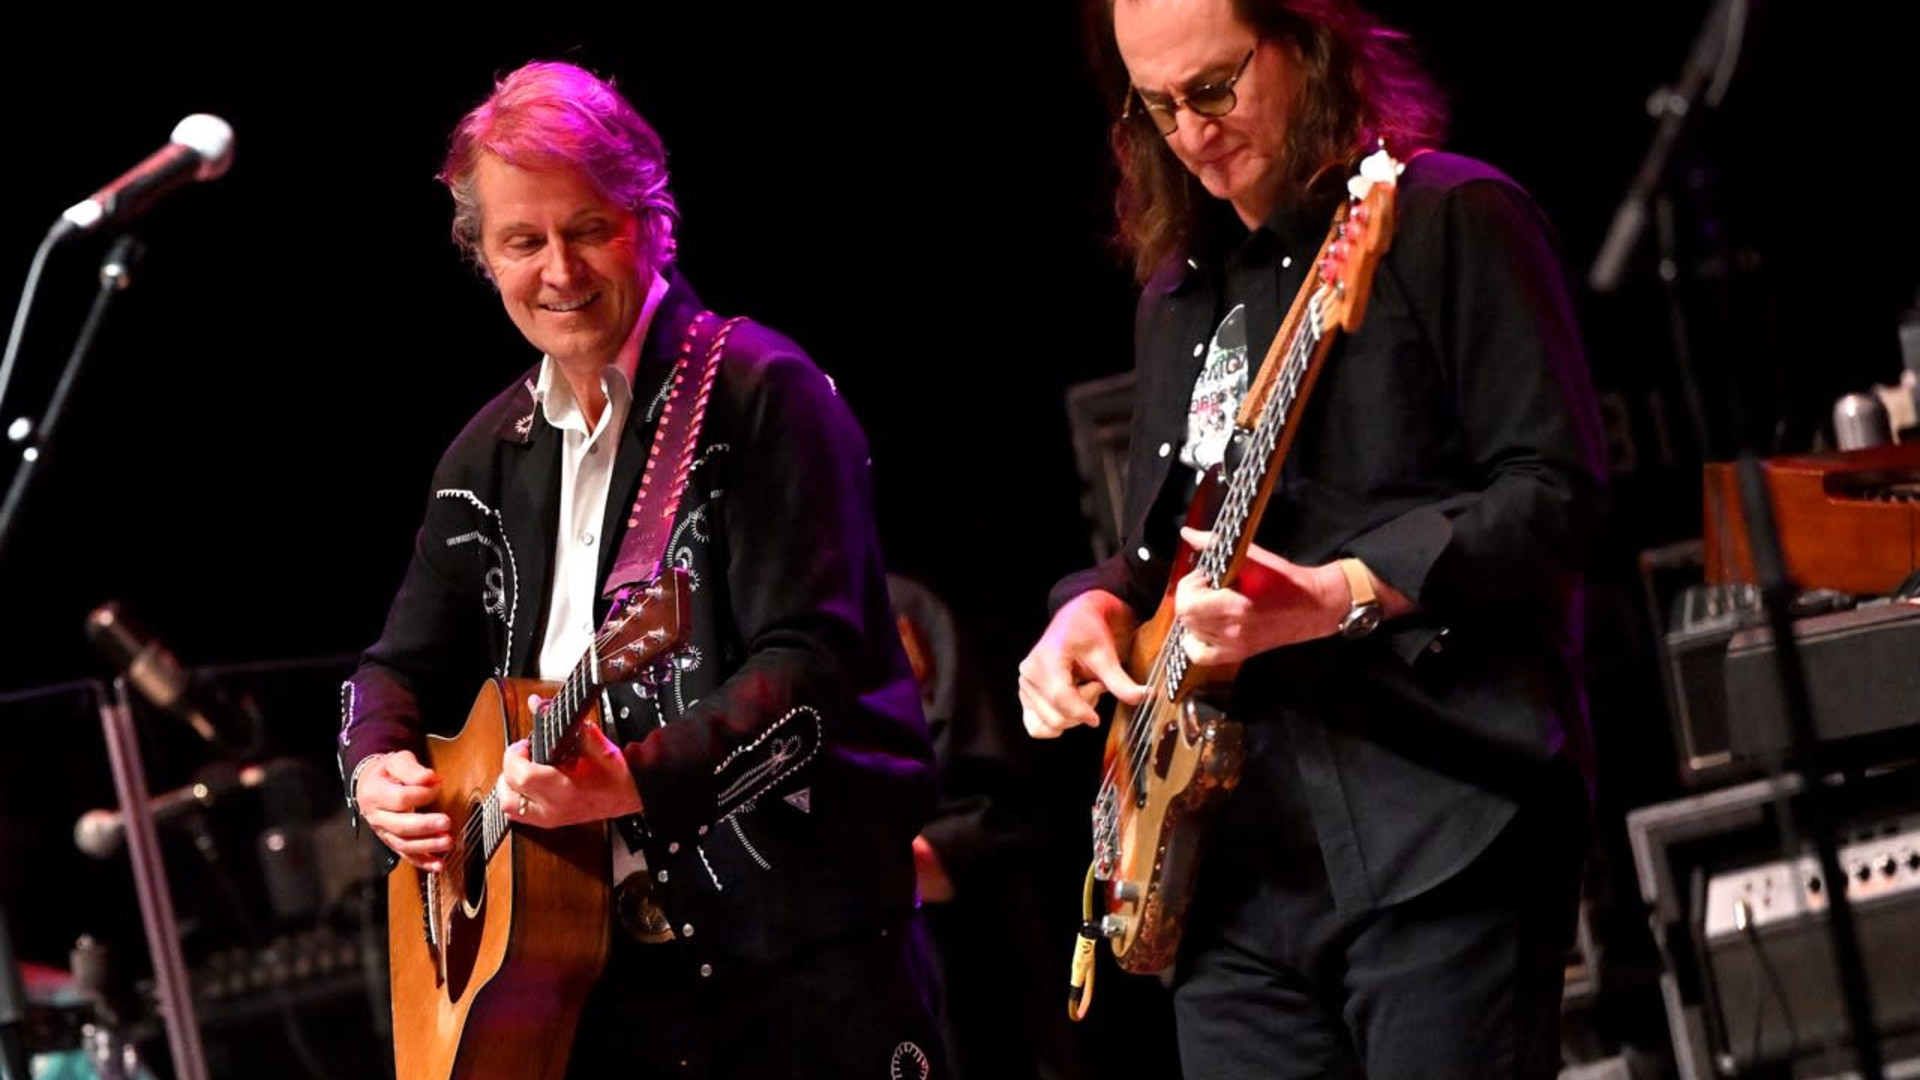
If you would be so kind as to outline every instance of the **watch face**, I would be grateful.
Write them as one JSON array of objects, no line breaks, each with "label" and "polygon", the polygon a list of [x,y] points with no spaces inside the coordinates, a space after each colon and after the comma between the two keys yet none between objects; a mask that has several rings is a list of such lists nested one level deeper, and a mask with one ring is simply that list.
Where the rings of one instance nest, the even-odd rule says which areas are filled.
[{"label": "watch face", "polygon": [[1350,639],[1362,637],[1370,633],[1379,625],[1382,615],[1382,610],[1378,602],[1354,606],[1343,621],[1340,630],[1342,636]]}]

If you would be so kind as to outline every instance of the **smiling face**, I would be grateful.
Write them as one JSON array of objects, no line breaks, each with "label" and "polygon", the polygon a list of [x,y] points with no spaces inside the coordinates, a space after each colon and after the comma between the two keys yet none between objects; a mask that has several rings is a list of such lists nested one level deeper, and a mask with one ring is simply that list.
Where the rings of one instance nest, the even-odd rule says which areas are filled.
[{"label": "smiling face", "polygon": [[510,318],[528,341],[569,371],[590,372],[612,362],[629,337],[643,308],[653,270],[644,264],[640,222],[632,213],[607,201],[576,169],[528,170],[511,165],[491,154],[482,155],[473,176],[480,218],[480,251]]},{"label": "smiling face", "polygon": [[[1208,118],[1181,104],[1176,113],[1178,127],[1166,138],[1169,148],[1213,197],[1228,201],[1248,227],[1256,227],[1270,216],[1285,173],[1283,151],[1299,73],[1286,47],[1263,39],[1234,12],[1232,0],[1114,0],[1113,19],[1115,39],[1134,89],[1146,103],[1163,107],[1186,98],[1195,88],[1223,83],[1240,73],[1233,85],[1234,107],[1226,115]],[[1242,71],[1241,63],[1251,49],[1254,55]]]}]

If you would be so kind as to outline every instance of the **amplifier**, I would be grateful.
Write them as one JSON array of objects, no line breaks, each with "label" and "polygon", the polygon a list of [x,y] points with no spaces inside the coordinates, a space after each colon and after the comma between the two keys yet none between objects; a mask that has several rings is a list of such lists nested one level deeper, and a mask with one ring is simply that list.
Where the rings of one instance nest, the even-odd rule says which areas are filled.
[{"label": "amplifier", "polygon": [[[1802,662],[1815,736],[1823,741],[1848,739],[1920,725],[1920,612],[1920,604],[1895,601],[1796,620],[1792,626]],[[1744,628],[1732,637],[1726,649],[1725,670],[1729,747],[1737,755],[1784,750],[1790,746],[1790,728],[1786,721],[1776,664],[1777,650],[1769,627]]]},{"label": "amplifier", "polygon": [[1662,640],[1663,674],[1683,779],[1695,786],[1716,783],[1752,772],[1751,763],[1736,760],[1730,746],[1725,670],[1728,644],[1739,631],[1764,619],[1761,594],[1752,585],[1688,586],[1672,599],[1669,627]]},{"label": "amplifier", "polygon": [[1920,1029],[1920,815],[1886,822],[1867,835],[1857,835],[1837,850],[1845,882],[1825,881],[1812,854],[1718,874],[1708,880],[1702,921],[1711,993],[1717,1001],[1727,1053],[1740,1069],[1787,1058],[1848,1039],[1850,1032],[1836,977],[1825,913],[1837,888],[1851,903],[1878,1034],[1883,1037]]}]

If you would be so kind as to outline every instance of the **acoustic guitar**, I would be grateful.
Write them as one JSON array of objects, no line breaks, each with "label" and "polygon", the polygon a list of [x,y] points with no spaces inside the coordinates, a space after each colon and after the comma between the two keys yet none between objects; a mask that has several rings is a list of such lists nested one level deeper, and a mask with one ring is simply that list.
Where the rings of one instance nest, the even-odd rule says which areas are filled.
[{"label": "acoustic guitar", "polygon": [[[591,646],[564,682],[495,678],[482,687],[461,731],[453,737],[428,736],[425,759],[442,779],[435,800],[422,811],[449,814],[455,841],[437,873],[422,872],[403,860],[390,873],[388,887],[389,964],[397,1080],[557,1080],[565,1071],[584,998],[604,965],[609,942],[609,835],[605,821],[550,829],[512,827],[502,813],[495,787],[507,746],[528,738],[533,762],[557,766],[574,754],[583,725],[599,722],[602,687],[653,673],[691,629],[686,572],[675,569],[617,602]],[[530,693],[546,699],[537,715],[527,708]]]}]

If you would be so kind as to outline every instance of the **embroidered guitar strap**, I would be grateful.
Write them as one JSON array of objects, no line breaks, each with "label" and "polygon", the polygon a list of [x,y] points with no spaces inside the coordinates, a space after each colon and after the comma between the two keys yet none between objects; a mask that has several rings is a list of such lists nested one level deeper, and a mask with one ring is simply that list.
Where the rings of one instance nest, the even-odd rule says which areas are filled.
[{"label": "embroidered guitar strap", "polygon": [[[689,475],[704,415],[726,340],[740,319],[721,320],[710,311],[702,311],[687,325],[662,400],[660,415],[620,547],[603,589],[603,596],[613,598],[615,611],[625,606],[632,595],[652,584],[663,570],[662,559]],[[653,898],[640,847],[639,820],[629,816],[614,822],[630,856],[624,859],[615,844],[613,908],[617,923],[635,940],[652,945],[672,940],[674,935],[663,908]]]},{"label": "embroidered guitar strap", "polygon": [[662,403],[661,412],[620,548],[602,592],[623,606],[629,591],[652,583],[662,571],[662,560],[690,470],[719,359],[728,337],[741,318],[722,320],[705,310],[687,324]]}]

